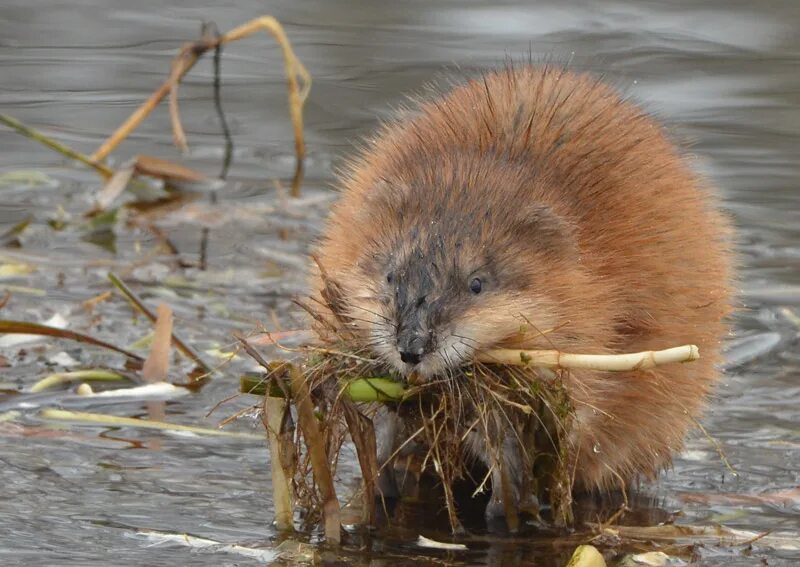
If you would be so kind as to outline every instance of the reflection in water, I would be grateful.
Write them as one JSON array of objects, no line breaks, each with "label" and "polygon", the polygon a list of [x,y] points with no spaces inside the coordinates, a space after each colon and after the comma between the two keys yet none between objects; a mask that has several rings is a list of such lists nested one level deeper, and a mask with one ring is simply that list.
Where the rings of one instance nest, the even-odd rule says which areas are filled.
[{"label": "reflection in water", "polygon": [[[605,74],[669,123],[674,137],[691,145],[697,168],[714,180],[737,224],[743,293],[729,372],[704,423],[739,474],[732,477],[707,439],[697,434],[658,485],[645,484],[627,522],[660,521],[678,509],[689,523],[721,522],[758,531],[797,526],[798,499],[770,500],[769,494],[793,494],[800,465],[797,436],[798,375],[797,326],[784,314],[800,312],[799,109],[800,4],[792,0],[733,3],[719,0],[646,3],[633,1],[509,3],[377,3],[360,0],[220,4],[204,1],[177,6],[161,2],[8,0],[0,8],[0,107],[83,151],[90,151],[162,80],[181,41],[196,38],[201,20],[213,20],[224,30],[268,10],[282,21],[315,80],[305,119],[310,158],[302,214],[287,214],[270,180],[292,175],[293,149],[279,52],[266,37],[227,48],[223,58],[223,97],[237,152],[217,210],[198,202],[180,216],[164,218],[161,225],[186,259],[197,261],[202,226],[211,224],[208,272],[176,271],[167,258],[145,256],[157,244],[153,236],[121,224],[98,240],[83,241],[77,227],[99,183],[93,174],[5,130],[0,132],[0,233],[33,213],[34,221],[22,236],[22,249],[0,249],[0,264],[7,256],[36,266],[35,279],[11,280],[15,290],[2,316],[43,322],[58,312],[76,327],[96,325],[117,344],[129,343],[150,331],[146,321],[133,321],[123,301],[106,302],[89,315],[79,303],[106,290],[105,269],[140,262],[130,276],[147,300],[165,299],[174,308],[182,335],[202,350],[227,344],[232,328],[249,329],[256,320],[274,328],[273,315],[288,329],[300,324],[289,299],[303,284],[302,259],[330,202],[334,164],[405,96],[430,81],[494,65],[510,55],[569,62],[574,68]],[[27,437],[2,429],[0,479],[7,494],[0,525],[7,537],[0,562],[55,562],[67,554],[80,564],[105,563],[110,549],[122,563],[187,562],[187,550],[173,545],[152,548],[130,537],[137,528],[184,532],[224,542],[268,542],[270,516],[264,447],[247,441],[165,436],[159,450],[145,443],[149,434],[77,428]],[[182,115],[191,148],[187,164],[215,176],[225,149],[213,105],[210,59],[199,64],[181,89]],[[63,344],[44,343],[0,351],[13,362],[0,379],[0,389],[31,385],[55,354],[65,351],[82,366],[120,364],[104,353]],[[530,541],[483,539],[477,527],[470,553],[459,559],[476,564],[563,564],[571,549],[540,548]],[[176,158],[163,107],[113,156],[117,164],[140,152]],[[219,379],[201,392],[171,403],[165,410],[170,420],[211,425],[207,411],[236,387]],[[414,557],[416,532],[399,530],[371,542],[375,556]],[[764,556],[772,566],[791,559],[756,549],[753,557],[705,552],[710,563],[748,565]],[[410,527],[430,526],[431,514],[413,506],[400,510]],[[736,498],[690,498],[710,494],[766,495],[744,508]],[[354,483],[354,462],[348,461],[337,471],[344,482]],[[132,403],[112,410],[137,416],[143,407]],[[191,560],[219,564],[220,555],[193,555]],[[596,504],[585,513],[602,517],[608,509]],[[227,407],[231,414],[249,403],[239,398]],[[52,230],[53,220],[68,221],[63,231]]]}]

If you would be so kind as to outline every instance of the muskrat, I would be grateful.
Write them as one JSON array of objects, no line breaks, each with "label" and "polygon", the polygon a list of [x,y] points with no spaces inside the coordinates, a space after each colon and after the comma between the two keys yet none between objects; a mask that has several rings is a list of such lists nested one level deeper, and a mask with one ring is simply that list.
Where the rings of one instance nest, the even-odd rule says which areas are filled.
[{"label": "muskrat", "polygon": [[[719,347],[730,308],[731,259],[728,223],[710,191],[657,122],[607,84],[588,75],[559,68],[509,65],[417,103],[371,136],[343,172],[341,198],[333,208],[316,252],[317,267],[312,269],[312,286],[320,306],[326,285],[335,281],[340,305],[361,345],[403,376],[431,379],[469,361],[477,350],[500,347],[603,353],[655,350],[692,342],[700,347],[701,359],[693,363],[665,365],[652,370],[629,372],[571,371],[566,384],[575,407],[576,490],[611,490],[641,475],[652,477],[669,463],[699,414],[718,376]],[[395,447],[396,417],[388,416],[379,425],[379,458],[386,459]],[[518,465],[512,447],[504,457],[513,472]],[[520,335],[523,320],[543,332]],[[472,449],[482,458],[479,442]]]}]

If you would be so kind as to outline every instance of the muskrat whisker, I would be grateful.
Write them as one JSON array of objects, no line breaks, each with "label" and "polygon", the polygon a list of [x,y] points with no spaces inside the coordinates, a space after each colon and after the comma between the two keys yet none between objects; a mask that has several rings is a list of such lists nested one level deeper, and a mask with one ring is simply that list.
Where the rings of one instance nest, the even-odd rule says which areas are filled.
[{"label": "muskrat whisker", "polygon": [[351,308],[357,308],[365,312],[375,316],[382,320],[387,322],[391,322],[390,318],[384,315],[369,309],[361,305],[353,303],[348,306]]},{"label": "muskrat whisker", "polygon": [[478,340],[473,338],[460,335],[451,332],[451,336],[464,340],[466,340],[471,341],[475,343],[479,343],[479,341]]},{"label": "muskrat whisker", "polygon": [[[474,352],[474,348],[460,341],[452,344],[451,346],[456,355],[460,361],[465,362],[468,360],[468,353]],[[465,352],[463,353],[458,350],[458,346],[464,346]]]},{"label": "muskrat whisker", "polygon": [[384,345],[388,342],[393,335],[390,334],[381,336],[379,335],[374,335],[374,338],[371,340],[363,342],[363,350],[367,350],[376,347]]},{"label": "muskrat whisker", "polygon": [[364,362],[371,363],[374,361],[351,353],[326,348],[311,346],[307,346],[303,348],[308,351],[316,352],[321,354],[325,354],[345,357],[350,358]]}]

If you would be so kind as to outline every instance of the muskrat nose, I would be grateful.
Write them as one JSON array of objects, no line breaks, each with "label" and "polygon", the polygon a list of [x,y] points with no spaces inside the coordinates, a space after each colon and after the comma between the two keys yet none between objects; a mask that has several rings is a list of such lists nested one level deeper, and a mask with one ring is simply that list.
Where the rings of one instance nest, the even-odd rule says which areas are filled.
[{"label": "muskrat nose", "polygon": [[431,335],[420,327],[418,320],[414,320],[419,315],[415,313],[411,321],[406,320],[404,326],[398,329],[397,342],[397,350],[403,363],[414,365],[419,364],[426,353],[430,351]]},{"label": "muskrat nose", "polygon": [[421,352],[417,353],[406,351],[401,351],[399,352],[402,362],[417,365],[421,360]]}]

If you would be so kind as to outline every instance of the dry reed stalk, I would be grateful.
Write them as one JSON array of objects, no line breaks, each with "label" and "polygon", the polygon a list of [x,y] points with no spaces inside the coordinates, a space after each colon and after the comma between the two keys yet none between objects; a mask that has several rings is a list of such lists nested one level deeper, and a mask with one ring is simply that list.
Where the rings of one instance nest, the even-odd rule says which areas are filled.
[{"label": "dry reed stalk", "polygon": [[377,459],[377,447],[374,428],[371,419],[361,413],[353,402],[341,396],[340,401],[342,405],[345,420],[355,448],[362,474],[362,522],[366,525],[374,525],[376,508],[375,495],[375,484],[378,476],[379,466]]},{"label": "dry reed stalk", "polygon": [[341,538],[341,532],[340,509],[328,460],[328,455],[325,440],[314,412],[310,389],[303,374],[296,367],[289,367],[289,373],[291,380],[292,397],[297,413],[297,420],[303,434],[311,465],[313,474],[321,500],[325,536],[327,542],[339,545]]},{"label": "dry reed stalk", "polygon": [[287,440],[282,437],[282,425],[288,404],[286,399],[265,396],[264,400],[263,411],[261,418],[266,430],[270,452],[271,481],[273,492],[273,502],[275,510],[275,526],[278,531],[293,531],[293,504],[294,496],[291,481],[292,476],[291,471],[284,468],[281,457],[284,452],[282,446]]}]

